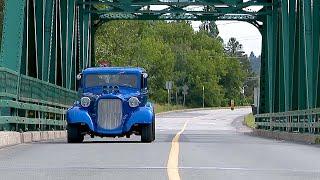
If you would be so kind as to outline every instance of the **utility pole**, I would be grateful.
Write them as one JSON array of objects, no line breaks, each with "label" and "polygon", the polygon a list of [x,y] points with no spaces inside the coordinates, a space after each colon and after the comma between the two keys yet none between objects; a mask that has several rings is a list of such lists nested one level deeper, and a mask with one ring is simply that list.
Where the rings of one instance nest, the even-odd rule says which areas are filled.
[{"label": "utility pole", "polygon": [[203,98],[202,105],[203,109],[205,107],[204,102],[205,98],[204,100],[205,96],[204,98],[204,91],[205,89],[204,84],[202,88],[203,94]]},{"label": "utility pole", "polygon": [[168,94],[168,105],[170,105],[170,89],[167,90]]}]

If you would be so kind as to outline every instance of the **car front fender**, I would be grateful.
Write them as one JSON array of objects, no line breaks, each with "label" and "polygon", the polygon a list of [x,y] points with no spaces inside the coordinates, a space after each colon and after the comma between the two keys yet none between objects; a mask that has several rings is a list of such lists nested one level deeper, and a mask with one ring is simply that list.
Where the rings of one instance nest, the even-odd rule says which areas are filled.
[{"label": "car front fender", "polygon": [[66,114],[66,117],[68,124],[84,123],[88,125],[89,128],[93,131],[94,131],[94,127],[92,119],[86,110],[84,110],[79,107],[75,106],[68,110]]},{"label": "car front fender", "polygon": [[138,109],[132,113],[129,119],[126,123],[124,127],[125,131],[129,131],[134,124],[150,124],[154,121],[155,117],[153,109],[154,108],[150,105],[148,106],[136,108]]}]

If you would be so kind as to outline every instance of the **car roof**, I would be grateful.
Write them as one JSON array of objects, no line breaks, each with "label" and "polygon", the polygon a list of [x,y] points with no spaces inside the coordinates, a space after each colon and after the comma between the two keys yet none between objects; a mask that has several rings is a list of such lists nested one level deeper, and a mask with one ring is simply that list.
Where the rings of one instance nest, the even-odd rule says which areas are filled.
[{"label": "car roof", "polygon": [[119,73],[121,72],[133,74],[140,74],[146,71],[145,70],[145,69],[138,67],[92,67],[84,70],[83,71],[84,74],[91,74],[108,73]]}]

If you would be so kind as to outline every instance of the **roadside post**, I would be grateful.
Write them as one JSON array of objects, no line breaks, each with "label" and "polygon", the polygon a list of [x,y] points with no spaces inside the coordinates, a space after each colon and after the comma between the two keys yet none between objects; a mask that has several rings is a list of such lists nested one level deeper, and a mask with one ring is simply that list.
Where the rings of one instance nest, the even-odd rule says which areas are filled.
[{"label": "roadside post", "polygon": [[231,110],[234,110],[235,106],[235,104],[234,100],[230,100],[230,106]]},{"label": "roadside post", "polygon": [[166,81],[166,87],[168,94],[168,105],[170,105],[170,101],[171,97],[170,90],[172,89],[173,85],[173,81]]},{"label": "roadside post", "polygon": [[175,96],[176,101],[176,105],[178,105],[178,99],[179,87],[176,87],[176,93],[175,94],[176,98]]},{"label": "roadside post", "polygon": [[259,103],[260,99],[260,89],[259,87],[255,87],[254,90],[254,110],[253,108],[254,115],[258,113],[259,111],[259,107],[260,101]]},{"label": "roadside post", "polygon": [[183,106],[185,106],[186,94],[187,96],[189,87],[186,85],[185,85],[182,87],[183,91],[182,92],[184,96],[183,102]]}]

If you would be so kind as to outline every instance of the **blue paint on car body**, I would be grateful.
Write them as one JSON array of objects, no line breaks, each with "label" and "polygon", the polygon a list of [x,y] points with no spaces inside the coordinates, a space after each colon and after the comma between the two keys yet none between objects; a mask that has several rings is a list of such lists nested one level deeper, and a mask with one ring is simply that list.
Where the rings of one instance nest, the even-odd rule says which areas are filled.
[{"label": "blue paint on car body", "polygon": [[[78,124],[87,126],[87,133],[102,136],[122,136],[134,133],[136,127],[139,131],[139,127],[152,124],[155,120],[155,116],[152,104],[148,101],[147,80],[146,71],[142,68],[120,67],[101,67],[97,68],[89,68],[82,71],[79,90],[82,98],[87,97],[90,99],[90,105],[84,107],[81,103],[82,99],[76,103],[69,109],[67,110],[66,117],[68,125]],[[106,111],[110,114],[103,114],[103,110],[99,109],[99,102],[104,100],[117,103],[102,107],[104,108],[115,108],[115,112],[117,111],[122,111],[115,115],[114,116],[113,111]],[[139,104],[135,107],[129,104],[129,100],[135,96],[134,102]],[[111,122],[103,116],[112,119],[117,115],[122,118]],[[129,84],[123,81],[122,77],[128,77]],[[121,110],[119,110],[118,106],[121,102]],[[120,126],[113,127],[116,122]],[[112,77],[115,81],[111,81]],[[99,82],[91,82],[96,80]],[[105,128],[111,126],[113,128]],[[85,79],[89,77],[90,75],[90,79]]]}]

